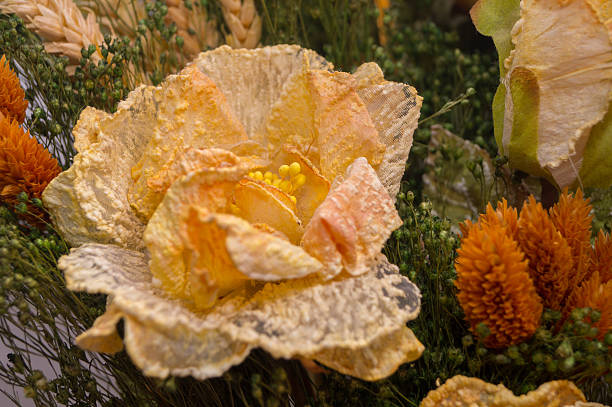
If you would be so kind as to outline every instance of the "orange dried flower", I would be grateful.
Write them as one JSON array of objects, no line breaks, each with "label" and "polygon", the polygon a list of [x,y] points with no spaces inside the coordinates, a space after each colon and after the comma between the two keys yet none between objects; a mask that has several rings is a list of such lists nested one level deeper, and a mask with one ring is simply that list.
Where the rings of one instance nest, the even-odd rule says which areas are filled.
[{"label": "orange dried flower", "polygon": [[591,253],[591,272],[599,272],[602,283],[605,283],[612,280],[612,240],[608,234],[600,230],[595,241],[594,247]]},{"label": "orange dried flower", "polygon": [[560,196],[559,201],[550,209],[550,218],[557,229],[565,239],[571,248],[575,266],[573,276],[570,282],[572,286],[580,282],[587,277],[589,267],[591,247],[590,236],[591,238],[591,225],[593,216],[589,214],[593,208],[590,204],[590,199],[584,199],[582,191],[578,189],[575,195],[570,194],[566,187]]},{"label": "orange dried flower", "polygon": [[598,329],[598,333],[597,338],[601,340],[607,332],[612,331],[612,280],[604,282],[598,271],[595,271],[588,280],[584,281],[580,286],[574,289],[568,300],[567,312],[570,312],[572,309],[589,307],[600,312],[601,316],[599,320],[595,322],[591,322],[593,326]]},{"label": "orange dried flower", "polygon": [[535,285],[538,294],[542,297],[545,307],[560,310],[574,276],[574,261],[572,255],[571,248],[565,239],[556,228],[549,216],[540,203],[536,202],[532,195],[523,206],[519,217],[517,237],[519,245],[529,262],[529,273]]},{"label": "orange dried flower", "polygon": [[528,266],[523,254],[516,243],[502,227],[485,223],[480,225],[473,226],[469,233],[462,240],[462,246],[458,251],[458,258],[456,263],[457,277],[455,284],[458,289],[458,300],[475,335],[478,323],[485,323],[491,332],[484,340],[485,345],[495,348],[502,348],[522,341],[530,337],[538,327],[542,309],[542,304],[527,270]]},{"label": "orange dried flower", "polygon": [[[60,173],[61,169],[56,159],[26,131],[20,127],[17,120],[6,118],[0,119],[0,201],[13,205],[17,203],[16,195],[22,192],[26,192],[30,198],[40,198],[43,191],[49,182]],[[32,206],[31,212],[41,215],[40,211]]]},{"label": "orange dried flower", "polygon": [[474,226],[485,224],[506,228],[509,236],[515,239],[518,228],[517,224],[518,220],[518,217],[516,209],[512,207],[508,207],[508,203],[504,197],[502,201],[498,201],[495,210],[490,203],[487,204],[486,213],[480,214],[478,222],[474,224],[471,220],[466,220],[462,223],[459,226],[463,236],[465,237]]},{"label": "orange dried flower", "polygon": [[21,87],[18,77],[11,69],[4,55],[0,60],[0,118],[5,117],[14,118],[21,123],[24,121],[28,103],[25,99],[25,92]]}]

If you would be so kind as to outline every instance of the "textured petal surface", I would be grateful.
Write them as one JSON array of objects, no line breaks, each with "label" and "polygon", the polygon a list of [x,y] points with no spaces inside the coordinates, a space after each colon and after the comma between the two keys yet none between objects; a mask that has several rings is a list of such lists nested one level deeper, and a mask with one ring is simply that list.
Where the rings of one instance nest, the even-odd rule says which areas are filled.
[{"label": "textured petal surface", "polygon": [[[521,2],[521,17],[513,27],[512,38],[515,47],[507,61],[508,75],[518,68],[531,72],[537,82],[539,97],[537,156],[540,165],[549,170],[558,185],[567,187],[575,181],[581,166],[583,152],[592,127],[602,120],[608,109],[612,94],[612,47],[611,30],[605,24],[595,7],[586,0],[567,1],[549,0],[530,0]],[[513,115],[506,108],[506,115]]]},{"label": "textured petal surface", "polygon": [[192,67],[184,70],[181,74],[188,77],[180,89],[173,89],[165,94],[165,102],[158,107],[155,122],[151,124],[150,139],[140,159],[130,171],[135,185],[129,190],[128,199],[131,205],[144,220],[148,220],[163,197],[163,193],[149,188],[148,180],[173,161],[178,154],[188,147],[209,148],[219,144],[234,144],[247,139],[244,129],[234,116],[225,98],[213,82],[198,70]]},{"label": "textured petal surface", "polygon": [[[276,357],[288,358],[321,354],[321,359],[326,359],[326,350],[356,350],[355,368],[348,366],[346,371],[359,377],[366,373],[358,367],[377,360],[388,365],[378,371],[391,373],[394,368],[390,366],[389,349],[381,349],[380,342],[399,334],[397,329],[417,316],[420,308],[420,294],[417,287],[404,277],[381,256],[377,264],[372,270],[357,278],[345,278],[325,282],[315,278],[310,278],[267,284],[247,299],[241,295],[228,296],[208,312],[196,311],[183,301],[169,298],[153,284],[144,254],[110,245],[88,244],[76,249],[60,259],[59,266],[65,273],[69,289],[113,294],[113,305],[126,316],[125,333],[126,350],[146,374],[161,377],[171,374],[183,376],[190,374],[199,379],[221,375],[230,365],[241,362],[252,346],[261,347]],[[406,330],[399,333],[403,341],[398,353],[417,357],[419,344]]]},{"label": "textured petal surface", "polygon": [[[160,87],[142,86],[131,92],[127,99],[119,104],[117,112],[98,120],[102,115],[88,108],[77,126],[79,148],[86,148],[75,156],[72,167],[55,178],[44,191],[43,200],[62,236],[73,246],[89,242],[103,242],[143,250],[142,234],[146,224],[136,216],[127,199],[127,192],[134,185],[130,175],[132,168],[141,158],[154,131],[161,107],[178,101],[183,90],[192,86],[192,75],[172,75]],[[86,135],[81,132],[88,129],[96,133],[95,137],[90,134]]]},{"label": "textured petal surface", "polygon": [[306,229],[301,243],[305,250],[321,261],[325,267],[324,273],[330,278],[344,270],[353,275],[358,275],[367,271],[392,231],[402,224],[392,200],[378,178],[374,170],[364,158],[358,158],[347,170],[343,179],[336,180],[329,194],[323,203],[318,207]]},{"label": "textured petal surface", "polygon": [[309,356],[321,363],[342,373],[373,381],[383,379],[391,374],[402,364],[417,360],[425,349],[409,328],[403,326],[395,331],[377,338],[368,346],[360,349],[354,349],[339,347],[326,350]]},{"label": "textured petal surface", "polygon": [[[184,298],[190,298],[189,277],[187,273],[184,256],[185,246],[180,236],[181,227],[189,213],[189,209],[193,204],[210,212],[227,212],[234,186],[249,171],[249,164],[245,165],[234,155],[221,150],[209,150],[201,153],[207,156],[215,151],[220,152],[217,156],[219,166],[205,167],[189,173],[175,181],[168,190],[162,201],[151,218],[144,233],[144,240],[151,257],[150,267],[153,274],[160,282],[162,286],[172,294]],[[230,166],[231,161],[236,164]]]},{"label": "textured petal surface", "polygon": [[262,182],[244,179],[235,187],[233,195],[233,203],[238,209],[236,215],[252,223],[264,223],[286,235],[292,243],[298,244],[303,233],[302,223],[295,213],[295,204],[290,200],[289,195],[279,189]]},{"label": "textured petal surface", "polygon": [[273,103],[277,101],[285,84],[294,75],[306,69],[333,69],[333,65],[315,52],[293,45],[281,45],[272,47],[265,47],[251,50],[243,49],[233,49],[228,46],[221,46],[212,51],[203,53],[191,63],[206,75],[211,78],[225,96],[233,111],[244,126],[250,138],[254,137],[255,133],[262,125]]},{"label": "textured petal surface", "polygon": [[378,176],[394,201],[399,190],[406,164],[413,140],[413,134],[417,126],[423,99],[417,95],[416,88],[400,83],[384,81],[367,85],[363,82],[357,93],[365,105],[382,142],[386,147],[382,160],[377,170]]},{"label": "textured petal surface", "polygon": [[[186,270],[192,280],[191,294],[196,305],[201,308],[211,306],[219,295],[223,295],[245,284],[247,280],[272,281],[299,278],[320,271],[322,266],[318,261],[309,255],[300,247],[292,244],[286,240],[252,226],[251,224],[233,215],[211,214],[205,209],[201,210],[191,207],[189,216],[185,218],[180,235],[187,249],[181,256],[186,259]],[[201,281],[194,284],[192,275]]]},{"label": "textured petal surface", "polygon": [[548,382],[523,396],[516,396],[502,384],[498,385],[487,383],[479,379],[462,376],[454,376],[436,390],[430,391],[426,398],[421,402],[420,407],[555,407],[570,406],[579,401],[586,401],[584,395],[571,381],[556,381]]}]

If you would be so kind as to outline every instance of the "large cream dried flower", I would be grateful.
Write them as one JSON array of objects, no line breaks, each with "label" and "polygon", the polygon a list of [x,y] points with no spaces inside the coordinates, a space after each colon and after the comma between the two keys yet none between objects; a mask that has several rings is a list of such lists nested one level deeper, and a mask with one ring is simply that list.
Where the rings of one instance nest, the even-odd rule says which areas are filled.
[{"label": "large cream dried flower", "polygon": [[74,128],[76,154],[74,165],[51,183],[42,197],[62,235],[76,248],[58,262],[71,289],[111,294],[112,300],[105,314],[76,341],[82,348],[115,353],[123,346],[114,326],[122,317],[125,322],[124,344],[133,361],[150,376],[189,375],[202,379],[217,376],[244,359],[252,348],[259,346],[278,358],[311,358],[340,371],[371,381],[389,375],[402,363],[418,358],[424,348],[405,325],[419,313],[419,290],[379,253],[390,232],[401,224],[392,200],[398,190],[422,101],[410,86],[385,81],[377,65],[364,63],[353,75],[332,70],[332,65],[312,51],[285,45],[251,50],[232,50],[227,46],[200,55],[190,66],[157,87],[143,86],[133,91],[112,116],[88,107]]}]

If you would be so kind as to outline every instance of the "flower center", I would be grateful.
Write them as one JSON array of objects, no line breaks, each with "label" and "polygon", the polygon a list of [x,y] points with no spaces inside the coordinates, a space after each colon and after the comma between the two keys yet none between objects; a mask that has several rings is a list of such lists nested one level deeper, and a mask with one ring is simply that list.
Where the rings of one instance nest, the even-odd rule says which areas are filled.
[{"label": "flower center", "polygon": [[296,197],[292,194],[306,183],[306,176],[301,171],[301,165],[297,162],[293,162],[287,166],[287,164],[281,165],[278,169],[278,173],[273,173],[267,170],[264,174],[261,171],[249,172],[248,177],[256,180],[265,182],[267,184],[278,188],[289,195],[291,200],[296,204]]}]

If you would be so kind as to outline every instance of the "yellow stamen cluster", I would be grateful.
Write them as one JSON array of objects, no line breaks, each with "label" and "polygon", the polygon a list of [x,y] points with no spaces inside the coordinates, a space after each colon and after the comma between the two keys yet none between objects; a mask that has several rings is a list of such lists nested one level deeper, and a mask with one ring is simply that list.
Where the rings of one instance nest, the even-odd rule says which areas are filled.
[{"label": "yellow stamen cluster", "polygon": [[267,171],[263,173],[260,171],[249,172],[248,176],[256,180],[265,182],[266,184],[271,185],[281,190],[290,195],[290,199],[296,204],[296,198],[293,194],[296,190],[305,184],[306,180],[306,176],[301,171],[301,165],[297,162],[292,162],[294,163],[281,165],[278,169],[278,174]]}]

